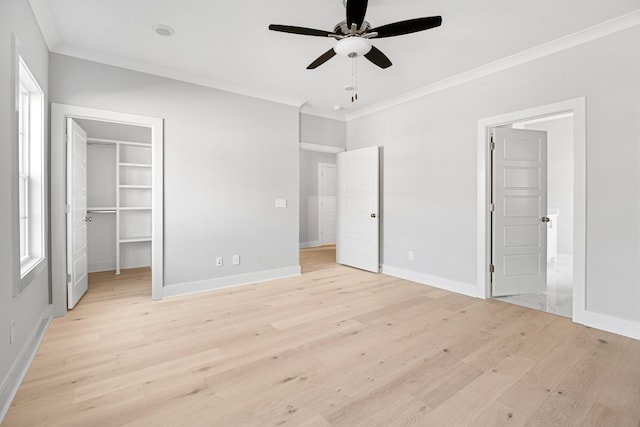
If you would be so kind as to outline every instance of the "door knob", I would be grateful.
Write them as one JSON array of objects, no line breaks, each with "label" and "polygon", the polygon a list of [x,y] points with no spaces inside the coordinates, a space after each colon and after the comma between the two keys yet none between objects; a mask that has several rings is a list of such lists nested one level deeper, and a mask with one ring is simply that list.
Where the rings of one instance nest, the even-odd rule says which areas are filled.
[{"label": "door knob", "polygon": [[375,218],[378,216],[374,213],[372,213],[371,216],[371,218]]},{"label": "door knob", "polygon": [[543,223],[547,223],[550,222],[550,218],[546,217],[542,217],[541,220]]}]

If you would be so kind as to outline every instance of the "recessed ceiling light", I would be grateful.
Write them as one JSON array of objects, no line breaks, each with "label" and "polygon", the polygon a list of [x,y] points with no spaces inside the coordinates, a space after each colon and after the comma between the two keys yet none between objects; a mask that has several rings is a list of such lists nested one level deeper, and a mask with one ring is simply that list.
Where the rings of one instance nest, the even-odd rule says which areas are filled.
[{"label": "recessed ceiling light", "polygon": [[164,24],[157,24],[152,27],[156,34],[166,37],[172,36],[175,32],[174,29]]}]

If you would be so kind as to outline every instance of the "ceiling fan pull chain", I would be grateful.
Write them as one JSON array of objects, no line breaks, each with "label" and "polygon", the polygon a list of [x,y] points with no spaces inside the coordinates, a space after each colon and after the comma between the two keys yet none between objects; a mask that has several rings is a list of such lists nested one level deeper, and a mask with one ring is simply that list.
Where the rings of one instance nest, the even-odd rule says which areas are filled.
[{"label": "ceiling fan pull chain", "polygon": [[353,57],[352,58],[352,85],[351,85],[353,92],[351,99],[352,103],[356,102],[358,99],[358,76],[357,61],[357,57],[355,56]]}]

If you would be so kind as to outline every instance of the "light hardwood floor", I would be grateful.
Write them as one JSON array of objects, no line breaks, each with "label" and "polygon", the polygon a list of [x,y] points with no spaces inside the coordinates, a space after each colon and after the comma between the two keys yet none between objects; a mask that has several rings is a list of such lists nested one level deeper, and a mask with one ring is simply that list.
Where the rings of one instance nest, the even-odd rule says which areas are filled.
[{"label": "light hardwood floor", "polygon": [[302,250],[303,276],[152,303],[148,270],[127,271],[117,280],[110,274],[93,275],[88,295],[66,317],[54,320],[2,426],[292,426],[315,427],[340,426],[640,426],[640,342],[574,324],[568,319],[493,300],[478,300],[383,275],[377,275],[333,264],[333,247]]}]

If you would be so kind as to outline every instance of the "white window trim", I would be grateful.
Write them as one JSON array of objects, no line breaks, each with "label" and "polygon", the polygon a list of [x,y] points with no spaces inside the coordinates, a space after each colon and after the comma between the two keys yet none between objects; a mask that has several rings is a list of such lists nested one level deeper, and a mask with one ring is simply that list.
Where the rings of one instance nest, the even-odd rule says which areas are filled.
[{"label": "white window trim", "polygon": [[[46,150],[44,137],[45,133],[45,118],[44,114],[45,102],[44,92],[29,68],[21,53],[19,40],[13,35],[13,76],[12,98],[14,102],[11,136],[11,157],[14,161],[12,178],[13,198],[13,222],[16,226],[12,227],[13,231],[12,240],[14,244],[14,263],[16,270],[13,293],[15,297],[19,295],[44,269],[46,265],[46,223],[47,211],[45,201],[46,184],[45,167]],[[20,176],[18,139],[20,131],[19,126],[19,99],[21,95],[20,85],[29,91],[29,114],[36,119],[30,121],[30,126],[26,133],[39,139],[36,153],[31,153],[32,147],[28,156],[37,155],[37,160],[29,159],[29,179],[39,179],[39,186],[35,192],[31,187],[27,192],[29,199],[26,203],[41,207],[35,214],[30,210],[28,215],[29,221],[29,235],[35,230],[40,239],[28,236],[31,256],[22,256],[21,249],[20,225],[19,188]],[[27,84],[23,84],[20,78],[22,72],[28,75]]]}]

